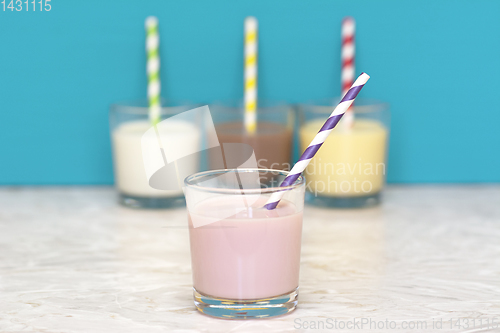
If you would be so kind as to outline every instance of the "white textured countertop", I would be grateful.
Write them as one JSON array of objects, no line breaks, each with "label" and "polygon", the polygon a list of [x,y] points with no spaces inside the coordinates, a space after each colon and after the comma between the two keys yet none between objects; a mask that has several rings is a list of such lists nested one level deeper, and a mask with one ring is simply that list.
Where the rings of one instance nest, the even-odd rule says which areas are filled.
[{"label": "white textured countertop", "polygon": [[[462,331],[500,331],[492,321],[500,322],[500,186],[391,186],[386,192],[382,207],[360,210],[330,210],[305,207],[299,306],[292,314],[272,319],[239,321],[213,319],[196,312],[192,299],[189,249],[185,210],[161,211],[141,211],[118,207],[112,188],[80,187],[58,188],[0,188],[0,331],[75,332],[196,332],[251,331],[262,332],[307,331],[304,327],[337,325],[337,330],[355,319],[360,332],[362,320],[392,328],[391,332],[447,332],[458,329],[455,320],[461,318]],[[427,329],[401,329],[402,325],[418,325],[427,322]],[[466,330],[464,318],[469,318]],[[368,332],[368,323],[362,327]]]}]

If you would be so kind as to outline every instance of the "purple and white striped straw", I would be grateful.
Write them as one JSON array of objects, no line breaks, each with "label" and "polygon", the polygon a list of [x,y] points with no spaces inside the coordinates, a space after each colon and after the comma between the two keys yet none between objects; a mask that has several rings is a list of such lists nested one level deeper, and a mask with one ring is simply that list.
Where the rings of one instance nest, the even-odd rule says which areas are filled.
[{"label": "purple and white striped straw", "polygon": [[[361,74],[346,93],[340,102],[304,152],[279,187],[284,187],[292,185],[296,181],[320,148],[333,129],[338,123],[347,110],[351,105],[358,94],[370,77],[365,73],[361,73]],[[269,210],[275,209],[285,193],[285,191],[281,191],[277,192],[274,192],[266,203],[265,208]]]}]

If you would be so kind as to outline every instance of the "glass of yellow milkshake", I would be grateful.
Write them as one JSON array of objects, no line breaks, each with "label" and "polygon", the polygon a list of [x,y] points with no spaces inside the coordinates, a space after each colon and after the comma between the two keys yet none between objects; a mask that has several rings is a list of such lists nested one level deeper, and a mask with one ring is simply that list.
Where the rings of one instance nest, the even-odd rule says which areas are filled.
[{"label": "glass of yellow milkshake", "polygon": [[[381,102],[370,100],[357,99],[352,108],[355,119],[351,127],[343,119],[333,131],[305,170],[306,182],[306,202],[316,206],[345,208],[355,208],[371,206],[380,203],[382,190],[385,183],[387,168],[387,158],[389,135],[390,114],[388,105]],[[332,99],[309,104],[298,105],[300,126],[299,135],[301,152],[305,149],[312,140],[339,101]]]}]

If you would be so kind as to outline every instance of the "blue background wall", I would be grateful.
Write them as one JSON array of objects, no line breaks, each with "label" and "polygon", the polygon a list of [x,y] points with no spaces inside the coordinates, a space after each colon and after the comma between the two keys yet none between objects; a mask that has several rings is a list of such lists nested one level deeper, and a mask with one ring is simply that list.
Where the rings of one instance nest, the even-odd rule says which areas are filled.
[{"label": "blue background wall", "polygon": [[361,94],[365,97],[387,100],[392,106],[392,132],[388,178],[392,182],[500,182],[500,108],[498,104],[500,68],[500,1],[299,1],[295,0],[213,1],[142,1],[132,0],[110,1],[52,1],[51,12],[0,12],[0,184],[112,184],[112,170],[108,125],[108,105],[114,101],[146,98],[144,35],[144,18],[149,15],[157,15],[160,21],[163,90],[165,97],[203,102],[242,97],[242,35],[244,16],[255,15],[260,21],[260,97],[297,102],[339,95],[339,28],[342,16],[353,15],[357,21],[357,70],[369,73],[372,78]]}]

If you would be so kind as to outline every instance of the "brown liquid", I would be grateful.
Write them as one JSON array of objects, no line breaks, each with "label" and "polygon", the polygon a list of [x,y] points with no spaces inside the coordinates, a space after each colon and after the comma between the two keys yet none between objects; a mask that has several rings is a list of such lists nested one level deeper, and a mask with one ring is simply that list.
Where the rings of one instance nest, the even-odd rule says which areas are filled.
[{"label": "brown liquid", "polygon": [[[219,142],[221,145],[225,143],[243,143],[247,144],[253,148],[259,168],[267,168],[283,170],[289,170],[291,157],[292,131],[285,126],[280,124],[267,122],[257,123],[257,129],[256,133],[252,134],[247,133],[242,123],[223,123],[215,126]],[[228,149],[224,148],[224,153],[227,155]],[[236,152],[236,154],[244,154],[244,151]],[[235,151],[231,149],[231,154],[234,155]],[[215,165],[212,158],[211,166]],[[235,160],[234,156],[230,156],[232,160]],[[228,155],[224,159],[228,160]]]}]

